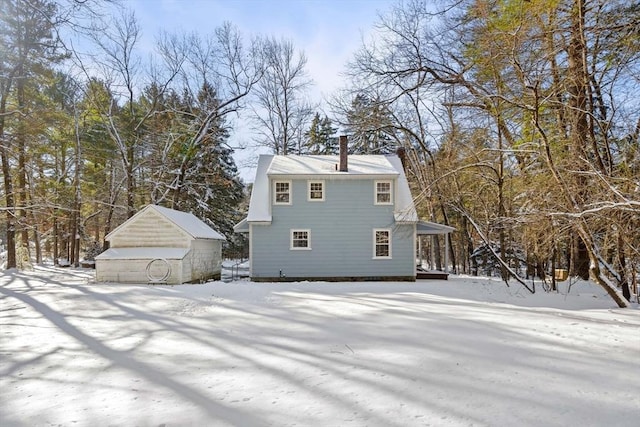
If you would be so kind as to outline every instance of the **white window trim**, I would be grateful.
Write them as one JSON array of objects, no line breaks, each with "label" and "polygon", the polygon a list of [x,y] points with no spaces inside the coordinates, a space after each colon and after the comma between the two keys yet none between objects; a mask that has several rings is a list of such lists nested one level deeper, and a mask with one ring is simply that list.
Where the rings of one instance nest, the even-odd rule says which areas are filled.
[{"label": "white window trim", "polygon": [[[309,229],[290,229],[290,250],[311,250],[311,230]],[[307,234],[307,247],[294,247],[293,243],[294,239],[293,240],[294,232],[306,232]]]},{"label": "white window trim", "polygon": [[[373,243],[373,259],[392,259],[392,233],[391,229],[373,229],[372,237]],[[389,250],[389,255],[387,256],[377,256],[376,253],[376,245],[377,247],[376,238],[376,233],[378,232],[387,232],[389,237],[389,244],[388,242]]]},{"label": "white window trim", "polygon": [[[274,180],[272,190],[273,188],[273,204],[276,205],[291,205],[292,203],[292,181],[288,180]],[[287,202],[278,202],[277,199],[276,187],[278,183],[287,183],[289,186],[289,201]]]},{"label": "white window trim", "polygon": [[[374,183],[374,204],[377,205],[393,205],[394,203],[394,184],[393,180],[375,180]],[[390,191],[389,189],[390,201],[388,202],[378,202],[378,183],[388,183],[389,185]]]},{"label": "white window trim", "polygon": [[[326,188],[325,181],[323,180],[310,180],[308,181],[307,182],[307,200],[310,202],[321,202],[325,201]],[[315,199],[311,198],[311,185],[313,184],[321,184],[322,186],[322,198],[319,199]]]}]

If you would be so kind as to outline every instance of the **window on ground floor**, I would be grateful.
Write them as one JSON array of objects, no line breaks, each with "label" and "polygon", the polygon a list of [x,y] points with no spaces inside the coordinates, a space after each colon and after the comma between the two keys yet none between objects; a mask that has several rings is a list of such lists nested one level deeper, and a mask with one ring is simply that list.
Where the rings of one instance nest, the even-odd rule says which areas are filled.
[{"label": "window on ground floor", "polygon": [[299,230],[291,229],[291,239],[290,250],[311,250],[310,239],[310,230]]},{"label": "window on ground floor", "polygon": [[391,230],[385,229],[374,229],[373,233],[374,247],[374,251],[373,258],[391,258]]}]

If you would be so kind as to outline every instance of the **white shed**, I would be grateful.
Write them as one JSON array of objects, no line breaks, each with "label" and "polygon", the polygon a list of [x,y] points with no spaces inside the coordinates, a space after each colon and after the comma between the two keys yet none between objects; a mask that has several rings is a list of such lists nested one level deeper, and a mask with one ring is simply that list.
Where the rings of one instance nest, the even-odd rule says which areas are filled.
[{"label": "white shed", "polygon": [[174,210],[155,205],[148,205],[105,237],[111,248],[96,257],[96,281],[103,282],[144,283],[157,282],[176,284],[204,281],[210,279],[219,279],[221,274],[221,254],[224,237],[192,214]]}]

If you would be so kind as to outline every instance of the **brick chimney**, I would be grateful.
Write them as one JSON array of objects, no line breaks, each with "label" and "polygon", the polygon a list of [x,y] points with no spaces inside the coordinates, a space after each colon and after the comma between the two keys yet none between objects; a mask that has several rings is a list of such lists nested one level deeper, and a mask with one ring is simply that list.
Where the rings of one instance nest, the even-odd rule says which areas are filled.
[{"label": "brick chimney", "polygon": [[397,155],[401,161],[402,165],[404,170],[406,170],[406,151],[404,147],[399,147],[396,152]]},{"label": "brick chimney", "polygon": [[347,136],[342,134],[339,138],[339,172],[348,172],[347,140]]}]

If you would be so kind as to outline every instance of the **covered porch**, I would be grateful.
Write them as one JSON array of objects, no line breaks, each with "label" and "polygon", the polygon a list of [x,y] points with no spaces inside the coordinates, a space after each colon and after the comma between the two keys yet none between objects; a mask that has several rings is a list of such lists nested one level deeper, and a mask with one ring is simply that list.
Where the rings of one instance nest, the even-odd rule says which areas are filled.
[{"label": "covered porch", "polygon": [[[432,279],[447,280],[449,273],[449,243],[448,234],[456,230],[452,227],[427,221],[419,221],[416,226],[416,236],[418,244],[416,279]],[[440,254],[440,243],[436,240],[440,235],[444,236],[444,254]]]}]

